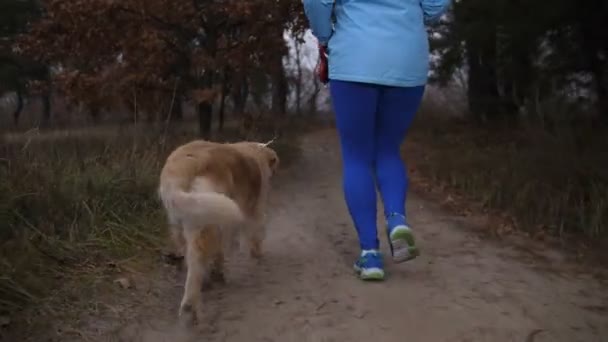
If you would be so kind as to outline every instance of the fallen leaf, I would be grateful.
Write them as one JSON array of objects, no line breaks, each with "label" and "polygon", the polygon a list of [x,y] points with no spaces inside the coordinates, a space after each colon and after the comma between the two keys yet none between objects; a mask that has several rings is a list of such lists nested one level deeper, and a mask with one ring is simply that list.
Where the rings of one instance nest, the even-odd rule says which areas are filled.
[{"label": "fallen leaf", "polygon": [[0,327],[4,328],[5,327],[9,326],[11,324],[11,320],[10,317],[6,316],[0,316]]},{"label": "fallen leaf", "polygon": [[134,286],[132,282],[127,278],[126,277],[122,277],[115,280],[114,283],[118,284],[121,288],[125,289],[129,289],[134,288]]}]

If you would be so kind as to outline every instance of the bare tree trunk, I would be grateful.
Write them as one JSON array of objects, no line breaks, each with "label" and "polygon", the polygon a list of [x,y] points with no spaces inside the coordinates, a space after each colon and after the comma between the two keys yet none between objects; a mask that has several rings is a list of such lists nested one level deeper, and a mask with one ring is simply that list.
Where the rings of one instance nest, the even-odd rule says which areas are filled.
[{"label": "bare tree trunk", "polygon": [[309,109],[308,109],[311,115],[315,116],[317,114],[318,110],[317,106],[318,96],[320,94],[321,88],[320,83],[317,77],[313,77],[313,84],[314,86],[313,91],[308,101],[309,101]]},{"label": "bare tree trunk", "polygon": [[240,114],[244,113],[246,105],[249,95],[249,87],[247,78],[243,75],[239,75],[232,86],[232,90],[234,102],[234,112]]},{"label": "bare tree trunk", "polygon": [[593,76],[593,80],[595,91],[597,98],[597,108],[599,112],[599,116],[601,121],[608,123],[608,64],[601,57],[601,48],[599,44],[587,43],[587,54],[589,62],[589,68]]},{"label": "bare tree trunk", "polygon": [[499,101],[498,85],[496,69],[496,59],[495,44],[481,44],[468,41],[466,42],[467,58],[467,62],[469,69],[469,75],[467,87],[467,92],[469,109],[474,118],[478,123],[488,119],[493,119],[500,115],[500,110],[498,109]]},{"label": "bare tree trunk", "polygon": [[227,92],[228,90],[226,86],[223,86],[221,97],[219,106],[220,104],[218,115],[219,124],[218,125],[218,130],[221,131],[223,130],[225,121],[225,104],[227,96]]},{"label": "bare tree trunk", "polygon": [[[213,113],[213,99],[208,98],[199,103],[198,106],[199,134],[204,139],[210,139],[211,137]],[[206,48],[212,58],[216,57],[217,51],[217,27],[210,25],[207,34]],[[199,85],[204,89],[212,89],[216,80],[216,74],[214,70],[209,69],[204,71],[202,78],[199,79]]]},{"label": "bare tree trunk", "polygon": [[90,109],[90,113],[93,123],[96,124],[99,122],[100,114],[99,106],[97,105],[92,105]]},{"label": "bare tree trunk", "polygon": [[296,101],[296,113],[299,117],[301,114],[302,80],[302,67],[301,62],[302,64],[301,51],[301,43],[296,39],[294,44],[295,48],[296,68],[296,81],[295,85]]},{"label": "bare tree trunk", "polygon": [[50,91],[43,93],[41,97],[43,107],[42,116],[41,126],[46,127],[50,125],[51,117],[51,96]]},{"label": "bare tree trunk", "polygon": [[608,17],[604,0],[596,0],[583,2],[579,6],[577,19],[580,32],[582,35],[582,43],[583,51],[590,72],[593,76],[594,88],[597,98],[597,108],[599,112],[599,119],[605,123],[608,123],[608,62],[606,58],[608,55],[608,34],[606,30],[600,28],[604,27]]},{"label": "bare tree trunk", "polygon": [[598,100],[598,109],[600,113],[600,119],[608,124],[608,80],[606,80],[604,73],[605,71],[602,70],[597,73],[595,77],[596,81],[596,89]]},{"label": "bare tree trunk", "polygon": [[282,56],[278,54],[274,62],[275,69],[272,76],[272,97],[271,112],[276,116],[282,116],[286,114],[286,110],[288,87],[287,80],[282,62]]},{"label": "bare tree trunk", "polygon": [[22,89],[18,88],[16,90],[17,102],[17,106],[13,114],[13,121],[15,126],[18,126],[19,122],[19,119],[24,106],[24,103]]},{"label": "bare tree trunk", "polygon": [[[209,139],[211,135],[213,112],[213,104],[212,99],[205,99],[204,101],[199,103],[197,108],[199,123],[199,135],[204,139]],[[212,71],[206,71],[202,77],[200,84],[204,89],[212,89],[214,82],[214,75]]]},{"label": "bare tree trunk", "polygon": [[208,139],[211,137],[212,119],[212,111],[213,107],[211,103],[207,102],[203,102],[198,105],[198,113],[199,129],[199,133],[200,137],[204,139]]},{"label": "bare tree trunk", "polygon": [[218,130],[221,131],[223,130],[225,121],[225,107],[226,99],[230,91],[230,71],[228,67],[224,67],[222,74],[222,82],[219,108],[218,115]]},{"label": "bare tree trunk", "polygon": [[172,104],[171,111],[169,119],[170,121],[175,122],[182,121],[183,119],[183,98],[181,92],[177,92],[179,93],[176,93],[175,98]]}]

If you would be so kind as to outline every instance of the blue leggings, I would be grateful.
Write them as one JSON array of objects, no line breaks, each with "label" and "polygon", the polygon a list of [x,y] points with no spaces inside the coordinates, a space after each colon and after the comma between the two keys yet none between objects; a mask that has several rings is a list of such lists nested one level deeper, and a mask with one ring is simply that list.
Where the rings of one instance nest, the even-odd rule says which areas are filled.
[{"label": "blue leggings", "polygon": [[377,211],[376,182],[384,205],[384,216],[395,213],[405,215],[405,203],[408,184],[406,169],[400,154],[400,147],[420,105],[425,87],[391,87],[369,84],[330,80],[330,90],[336,117],[336,123],[340,139],[343,163],[343,187],[347,206],[358,234],[362,250],[379,249],[376,221]]}]

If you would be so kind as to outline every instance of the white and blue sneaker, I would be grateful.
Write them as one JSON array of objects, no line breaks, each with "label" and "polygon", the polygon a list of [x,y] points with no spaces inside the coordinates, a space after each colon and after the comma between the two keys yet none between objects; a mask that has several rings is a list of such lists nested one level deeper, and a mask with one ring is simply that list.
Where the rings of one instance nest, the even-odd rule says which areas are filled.
[{"label": "white and blue sneaker", "polygon": [[363,250],[359,258],[354,265],[354,270],[362,280],[384,280],[384,273],[383,258],[381,253],[377,250]]},{"label": "white and blue sneaker", "polygon": [[387,233],[392,256],[395,263],[399,263],[411,260],[419,256],[419,251],[415,243],[413,232],[406,222],[405,218],[402,214],[393,213],[386,218],[387,222]]}]

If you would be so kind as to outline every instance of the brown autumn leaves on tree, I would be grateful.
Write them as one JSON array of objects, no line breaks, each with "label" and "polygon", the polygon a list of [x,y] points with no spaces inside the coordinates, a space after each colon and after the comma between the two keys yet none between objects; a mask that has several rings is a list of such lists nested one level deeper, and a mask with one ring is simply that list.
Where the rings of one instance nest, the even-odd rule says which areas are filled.
[{"label": "brown autumn leaves on tree", "polygon": [[190,100],[197,106],[202,135],[209,134],[212,103],[227,81],[235,89],[243,82],[247,82],[247,75],[252,68],[262,69],[269,75],[273,84],[280,84],[283,78],[282,58],[287,52],[283,32],[287,27],[295,31],[304,29],[304,20],[300,1],[292,0],[209,1],[200,0],[180,1],[158,0],[42,0],[45,14],[18,43],[20,51],[54,67],[57,71],[53,86],[74,102],[85,103],[96,110],[107,109],[126,104],[133,109],[158,106],[159,99],[170,99],[173,107],[182,100]]}]

